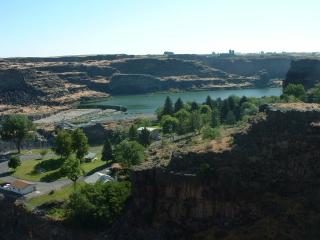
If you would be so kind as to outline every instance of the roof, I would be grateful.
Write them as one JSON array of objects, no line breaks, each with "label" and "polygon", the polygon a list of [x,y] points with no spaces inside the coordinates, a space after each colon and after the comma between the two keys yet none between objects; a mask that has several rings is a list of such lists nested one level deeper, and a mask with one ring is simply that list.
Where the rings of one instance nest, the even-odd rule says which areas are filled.
[{"label": "roof", "polygon": [[96,153],[89,152],[87,155],[86,154],[84,158],[95,158],[96,157]]},{"label": "roof", "polygon": [[151,132],[155,130],[159,130],[159,128],[153,127],[140,127],[136,130],[141,131],[145,128],[149,131]]},{"label": "roof", "polygon": [[122,169],[122,166],[118,163],[113,163],[110,168],[113,169]]},{"label": "roof", "polygon": [[30,186],[36,185],[35,184],[22,180],[15,180],[15,181],[11,183],[11,186],[17,189],[24,189]]},{"label": "roof", "polygon": [[101,182],[104,183],[109,181],[113,181],[114,179],[110,176],[106,174],[104,174],[100,172],[97,172],[89,176],[84,180],[85,182],[91,184],[89,183],[93,184],[97,182]]}]

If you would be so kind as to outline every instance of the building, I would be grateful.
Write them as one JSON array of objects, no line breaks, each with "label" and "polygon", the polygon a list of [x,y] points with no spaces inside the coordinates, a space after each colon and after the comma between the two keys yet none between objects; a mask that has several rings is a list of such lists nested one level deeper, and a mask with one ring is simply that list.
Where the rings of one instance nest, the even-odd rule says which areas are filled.
[{"label": "building", "polygon": [[84,161],[87,162],[92,162],[96,160],[97,160],[96,153],[89,152],[88,154],[84,156]]},{"label": "building", "polygon": [[36,191],[36,185],[33,183],[28,182],[23,180],[18,180],[20,179],[13,181],[12,183],[6,184],[0,188],[2,188],[2,189],[16,193],[21,195],[25,195],[32,192]]},{"label": "building", "polygon": [[105,183],[111,181],[115,181],[113,180],[115,179],[110,176],[106,174],[99,172],[97,172],[87,177],[84,181],[89,184],[94,184],[98,182],[103,183]]},{"label": "building", "polygon": [[[160,128],[150,127],[146,127],[146,128],[150,133],[150,137],[154,140],[160,140],[161,138]],[[140,133],[145,127],[141,127],[136,130]]]}]

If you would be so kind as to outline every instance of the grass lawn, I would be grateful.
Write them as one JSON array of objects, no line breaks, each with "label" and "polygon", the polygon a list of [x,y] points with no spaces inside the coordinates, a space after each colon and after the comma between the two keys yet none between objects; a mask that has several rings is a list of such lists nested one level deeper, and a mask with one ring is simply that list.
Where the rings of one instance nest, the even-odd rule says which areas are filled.
[{"label": "grass lawn", "polygon": [[[65,177],[61,174],[60,169],[63,164],[62,160],[58,158],[54,158],[48,159],[46,158],[42,160],[38,159],[26,160],[22,161],[22,165],[17,168],[13,175],[18,178],[33,181],[51,182]],[[94,147],[90,147],[89,151],[97,154],[97,160],[93,162],[87,163],[82,163],[82,167],[85,173],[86,174],[106,164],[107,163],[101,160],[101,154],[102,146],[98,146]],[[42,172],[36,171],[40,169],[44,171]]]},{"label": "grass lawn", "polygon": [[[67,200],[73,191],[73,184],[71,184],[59,189],[61,190],[54,191],[54,193],[50,194],[51,193],[43,195],[27,200],[26,204],[28,208],[32,209],[45,203],[51,201],[63,201]],[[80,184],[82,184],[83,183],[78,183],[78,188]]]}]

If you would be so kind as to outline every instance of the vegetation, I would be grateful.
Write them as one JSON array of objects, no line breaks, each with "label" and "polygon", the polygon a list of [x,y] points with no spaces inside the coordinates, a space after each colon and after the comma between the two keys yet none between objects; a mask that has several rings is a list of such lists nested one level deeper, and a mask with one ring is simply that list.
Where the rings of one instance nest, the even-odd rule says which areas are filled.
[{"label": "vegetation", "polygon": [[73,131],[71,136],[72,138],[72,148],[73,152],[75,152],[77,158],[81,161],[82,161],[84,157],[88,152],[89,147],[88,143],[88,139],[84,133],[83,130],[79,129],[75,129],[77,130]]},{"label": "vegetation", "polygon": [[68,157],[65,161],[61,169],[61,172],[65,175],[66,175],[68,179],[69,179],[74,183],[74,187],[76,187],[76,182],[83,173],[83,171],[81,168],[80,160],[76,158],[72,157]]},{"label": "vegetation", "polygon": [[21,161],[19,157],[17,156],[12,156],[8,162],[8,167],[14,169],[15,172],[16,168],[20,166],[21,165]]},{"label": "vegetation", "polygon": [[81,227],[102,228],[107,226],[111,224],[121,213],[123,209],[125,204],[129,197],[131,192],[131,187],[130,183],[126,182],[109,182],[104,184],[100,183],[93,185],[85,185],[78,190],[70,196],[70,199],[67,205],[66,212],[67,219],[72,223]]},{"label": "vegetation", "polygon": [[40,151],[41,159],[45,159],[44,158],[48,153],[49,152],[48,149],[41,149]]},{"label": "vegetation", "polygon": [[103,146],[102,155],[101,159],[105,161],[108,161],[113,159],[113,154],[112,145],[109,139],[107,138],[105,141],[105,142]]},{"label": "vegetation", "polygon": [[140,164],[144,159],[144,147],[137,142],[125,140],[116,146],[115,151],[115,161],[121,163],[125,166],[130,167],[130,166]]},{"label": "vegetation", "polygon": [[132,141],[136,141],[138,138],[138,132],[137,128],[135,124],[132,124],[129,129],[128,136],[129,140]]},{"label": "vegetation", "polygon": [[146,146],[150,145],[151,141],[151,138],[149,130],[148,131],[146,127],[144,127],[141,131],[139,135],[138,142],[142,145],[146,147]]},{"label": "vegetation", "polygon": [[12,141],[14,142],[19,154],[21,151],[21,145],[24,140],[31,138],[34,136],[33,131],[34,131],[34,127],[33,122],[26,117],[27,116],[19,115],[11,115],[9,116],[4,118],[4,119],[1,124],[0,133],[1,138],[6,141]]},{"label": "vegetation", "polygon": [[52,149],[58,156],[59,154],[61,158],[67,158],[71,155],[72,151],[72,147],[73,141],[72,143],[72,138],[69,132],[65,130],[60,130],[57,134],[56,138],[55,136],[54,146]]}]

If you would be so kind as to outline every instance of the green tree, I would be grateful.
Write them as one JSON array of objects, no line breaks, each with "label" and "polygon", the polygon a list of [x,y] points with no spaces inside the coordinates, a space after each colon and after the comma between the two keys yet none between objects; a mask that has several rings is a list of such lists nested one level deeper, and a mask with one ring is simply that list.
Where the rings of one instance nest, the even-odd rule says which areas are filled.
[{"label": "green tree", "polygon": [[182,109],[183,109],[184,105],[184,104],[180,97],[179,97],[175,103],[174,110],[175,114],[176,113]]},{"label": "green tree", "polygon": [[72,152],[72,145],[73,143],[71,135],[68,131],[64,130],[59,130],[61,131],[58,131],[57,135],[55,138],[54,143],[54,147],[51,149],[58,155],[62,157],[60,158],[66,158],[70,156]]},{"label": "green tree", "polygon": [[136,125],[132,124],[129,129],[128,136],[129,140],[134,141],[138,139],[138,131]]},{"label": "green tree", "polygon": [[172,115],[174,112],[173,104],[171,99],[168,95],[165,100],[164,106],[163,109],[163,115]]},{"label": "green tree", "polygon": [[15,156],[12,156],[8,162],[8,167],[13,169],[16,170],[16,168],[20,166],[21,165],[21,161],[19,157]]},{"label": "green tree", "polygon": [[178,124],[174,123],[176,124],[176,127],[175,127],[178,133],[178,134],[182,134],[187,133],[190,129],[190,121],[189,123],[190,118],[190,114],[187,110],[183,109],[181,109],[174,115],[177,120],[178,118]]},{"label": "green tree", "polygon": [[312,103],[320,103],[320,86],[316,86],[315,88],[311,89],[309,94],[308,97],[308,101]]},{"label": "green tree", "polygon": [[15,144],[19,154],[21,151],[21,146],[22,142],[26,139],[32,138],[34,136],[34,132],[35,128],[32,121],[27,118],[26,116],[20,115],[11,115],[7,117],[6,116],[3,122],[1,123],[0,134],[1,138],[6,141],[13,141]]},{"label": "green tree", "polygon": [[125,204],[131,194],[131,184],[128,182],[108,182],[104,184],[99,182],[93,185],[89,184],[83,186],[77,191],[71,194],[70,198],[66,207],[66,217],[73,224],[81,227],[105,229],[105,228],[110,226],[116,218],[120,216],[123,210]]},{"label": "green tree", "polygon": [[174,117],[168,115],[164,115],[161,120],[160,124],[162,128],[164,134],[170,134],[172,135],[176,130],[179,123],[178,119],[177,119]]},{"label": "green tree", "polygon": [[128,167],[139,164],[144,160],[144,147],[137,142],[135,141],[131,141],[125,140],[116,146],[115,151],[115,161],[123,164]]},{"label": "green tree", "polygon": [[76,158],[69,156],[65,161],[61,169],[62,173],[66,175],[68,179],[69,179],[73,182],[74,186],[75,189],[76,187],[76,183],[77,181],[83,173],[83,171],[81,168],[80,160]]},{"label": "green tree", "polygon": [[227,123],[225,124],[232,125],[236,123],[236,118],[233,112],[233,111],[230,110],[227,114],[225,122]]},{"label": "green tree", "polygon": [[198,132],[196,131],[200,130],[201,126],[201,116],[199,111],[192,111],[190,115],[190,127],[192,132]]},{"label": "green tree", "polygon": [[199,106],[197,102],[193,101],[192,103],[191,101],[191,111],[194,111],[199,109]]},{"label": "green tree", "polygon": [[240,109],[241,115],[242,117],[248,115],[253,115],[257,113],[259,109],[258,108],[257,106],[250,102],[246,102],[242,104]]},{"label": "green tree", "polygon": [[83,160],[84,156],[88,153],[89,147],[88,143],[88,139],[84,133],[83,130],[79,129],[76,129],[76,130],[72,132],[72,146],[73,152],[75,152],[77,158],[81,161]]},{"label": "green tree", "polygon": [[212,98],[208,95],[205,102],[205,105],[208,105],[212,110],[214,106]]},{"label": "green tree", "polygon": [[211,127],[215,128],[216,127],[220,125],[220,114],[218,110],[219,109],[213,109],[211,116]]},{"label": "green tree", "polygon": [[113,152],[112,145],[109,139],[107,138],[104,143],[102,151],[102,155],[101,159],[105,161],[112,160],[113,160]]},{"label": "green tree", "polygon": [[145,127],[141,130],[141,131],[139,135],[139,143],[146,147],[146,146],[150,145],[151,141],[150,131]]},{"label": "green tree", "polygon": [[302,101],[305,101],[306,99],[306,92],[304,86],[301,84],[289,84],[288,86],[284,88],[283,93],[283,95],[292,96],[293,96]]}]

